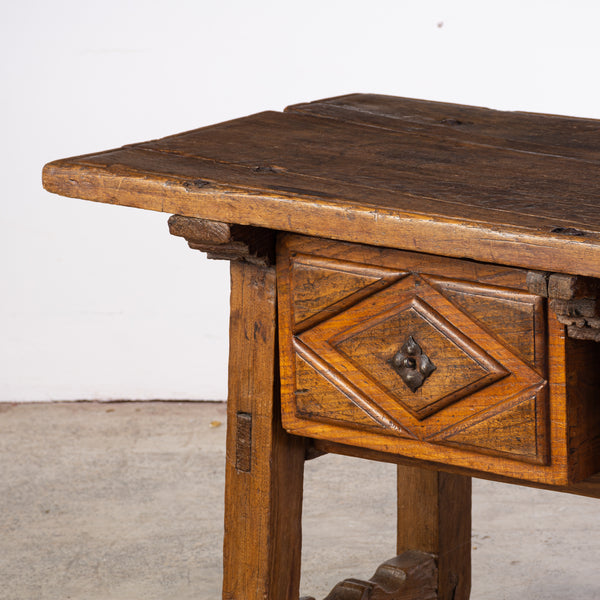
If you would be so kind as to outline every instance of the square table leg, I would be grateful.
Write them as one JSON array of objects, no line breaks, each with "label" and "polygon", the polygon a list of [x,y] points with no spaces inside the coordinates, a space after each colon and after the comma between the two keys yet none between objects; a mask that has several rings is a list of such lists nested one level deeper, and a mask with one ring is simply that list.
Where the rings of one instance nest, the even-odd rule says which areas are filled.
[{"label": "square table leg", "polygon": [[470,594],[471,576],[471,477],[447,473],[410,466],[398,465],[398,521],[397,550],[399,555],[407,551],[414,550],[437,555],[438,579],[438,600],[468,600]]},{"label": "square table leg", "polygon": [[225,517],[223,600],[297,600],[299,596],[302,494],[305,445],[304,439],[287,434],[281,427],[277,353],[276,282],[274,268],[233,261],[231,265],[231,305]]}]

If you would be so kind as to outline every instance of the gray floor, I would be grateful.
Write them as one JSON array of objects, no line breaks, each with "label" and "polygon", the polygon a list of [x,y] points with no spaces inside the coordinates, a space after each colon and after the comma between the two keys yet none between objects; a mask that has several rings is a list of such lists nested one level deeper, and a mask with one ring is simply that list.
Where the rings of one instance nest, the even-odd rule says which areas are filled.
[{"label": "gray floor", "polygon": [[[225,408],[223,404],[161,403],[68,403],[48,405],[0,405],[0,599],[5,600],[170,600],[217,600],[220,596],[220,556],[222,532]],[[600,571],[597,567],[600,545],[600,501],[475,480],[473,527],[474,600],[594,600],[600,598]],[[327,455],[306,464],[302,593],[324,597],[335,582],[348,576],[369,577],[380,562],[394,555],[394,466]]]}]

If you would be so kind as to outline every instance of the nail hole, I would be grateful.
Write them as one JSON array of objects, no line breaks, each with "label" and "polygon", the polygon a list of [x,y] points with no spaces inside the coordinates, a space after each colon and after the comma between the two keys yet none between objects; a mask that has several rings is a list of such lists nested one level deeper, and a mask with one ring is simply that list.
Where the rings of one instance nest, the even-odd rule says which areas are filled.
[{"label": "nail hole", "polygon": [[210,182],[199,179],[191,181],[187,181],[183,183],[184,188],[189,189],[197,188],[198,189],[210,186]]},{"label": "nail hole", "polygon": [[285,169],[280,167],[267,165],[266,166],[262,165],[258,165],[260,166],[256,166],[251,169],[255,172],[263,172],[280,173],[285,171]]},{"label": "nail hole", "polygon": [[575,228],[565,227],[557,227],[553,229],[552,228],[551,232],[570,236],[584,236],[587,234],[582,231]]}]

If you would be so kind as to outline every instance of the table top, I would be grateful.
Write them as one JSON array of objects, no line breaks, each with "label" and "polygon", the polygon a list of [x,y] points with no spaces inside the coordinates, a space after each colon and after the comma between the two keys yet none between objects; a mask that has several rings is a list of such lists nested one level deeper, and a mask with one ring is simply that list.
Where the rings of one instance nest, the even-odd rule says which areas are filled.
[{"label": "table top", "polygon": [[246,224],[337,239],[551,271],[600,277],[600,121],[538,114],[496,111],[482,108],[368,94],[354,94],[288,107],[285,112],[266,112],[152,141],[50,163],[44,167],[44,187],[61,195],[240,224]]}]

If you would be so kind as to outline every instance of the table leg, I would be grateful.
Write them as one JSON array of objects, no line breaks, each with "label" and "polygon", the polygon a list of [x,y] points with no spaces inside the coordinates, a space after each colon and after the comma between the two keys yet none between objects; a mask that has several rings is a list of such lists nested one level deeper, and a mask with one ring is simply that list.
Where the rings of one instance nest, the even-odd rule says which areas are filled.
[{"label": "table leg", "polygon": [[[347,579],[337,584],[325,600],[468,600],[470,592],[471,504],[471,478],[413,467],[398,466],[398,526],[397,549],[399,555],[383,563],[370,580]],[[300,600],[315,600],[311,596]]]},{"label": "table leg", "polygon": [[276,282],[274,268],[233,261],[231,265],[231,307],[225,517],[223,600],[297,600],[299,595],[303,469],[306,444],[302,439],[288,434],[281,428],[277,355],[276,308]]},{"label": "table leg", "polygon": [[438,574],[438,600],[468,600],[470,594],[471,574],[471,477],[451,474],[409,466],[398,465],[398,528],[397,547],[398,555],[410,550],[430,553],[437,556]]}]

